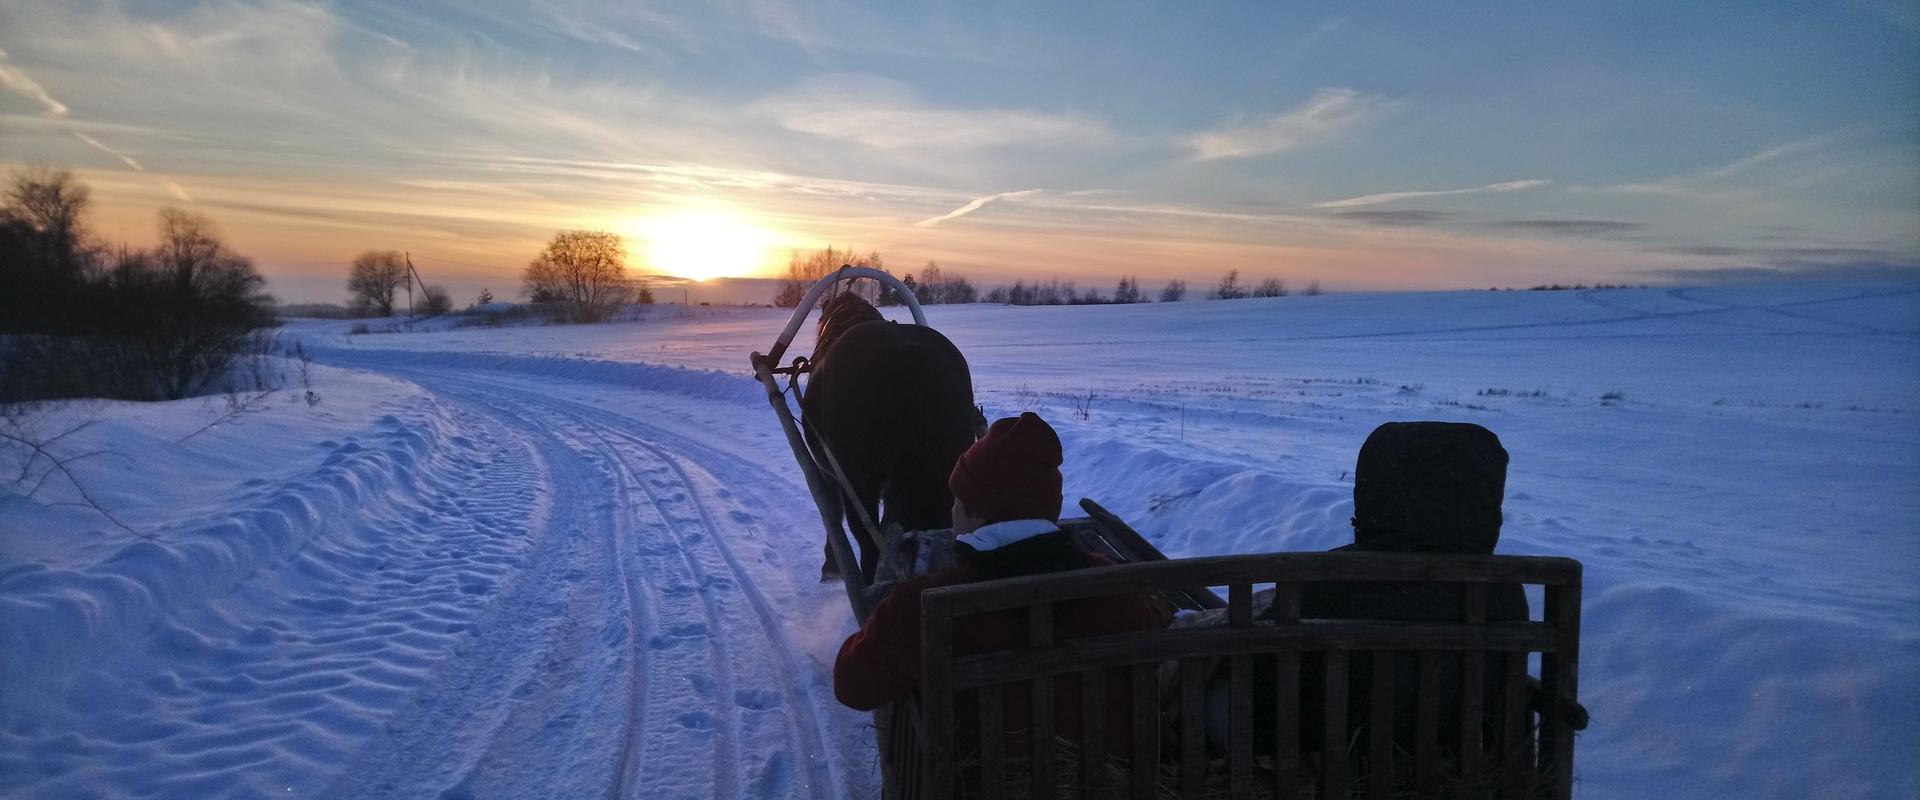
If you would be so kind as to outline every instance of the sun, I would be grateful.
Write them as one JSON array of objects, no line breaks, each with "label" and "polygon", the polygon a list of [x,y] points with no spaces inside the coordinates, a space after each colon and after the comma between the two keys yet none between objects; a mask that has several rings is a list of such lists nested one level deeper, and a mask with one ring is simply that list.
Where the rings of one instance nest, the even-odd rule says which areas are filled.
[{"label": "sun", "polygon": [[760,272],[772,238],[768,232],[739,214],[713,209],[687,209],[641,218],[629,225],[633,234],[644,240],[649,263],[655,271],[701,282],[711,278],[748,276]]}]

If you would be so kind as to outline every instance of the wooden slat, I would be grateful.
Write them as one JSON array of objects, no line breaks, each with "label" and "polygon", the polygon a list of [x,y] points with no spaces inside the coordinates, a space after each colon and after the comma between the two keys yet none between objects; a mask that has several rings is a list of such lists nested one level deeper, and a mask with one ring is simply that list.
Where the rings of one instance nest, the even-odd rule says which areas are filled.
[{"label": "wooden slat", "polygon": [[1415,761],[1415,784],[1417,796],[1430,797],[1437,792],[1439,754],[1439,670],[1441,654],[1433,651],[1420,651],[1418,658],[1418,683],[1417,687]]},{"label": "wooden slat", "polygon": [[1375,800],[1384,800],[1389,797],[1393,781],[1394,695],[1395,662],[1394,653],[1387,651],[1374,651],[1370,657],[1371,664],[1369,758],[1368,795]]},{"label": "wooden slat", "polygon": [[[1035,800],[1050,800],[1054,795],[1056,784],[1054,772],[1055,732],[1055,706],[1054,681],[1052,675],[1039,675],[1031,678],[1031,792]],[[1054,640],[1052,606],[1049,602],[1028,607],[1028,637],[1030,646],[1039,649],[1051,646]]]},{"label": "wooden slat", "polygon": [[1047,800],[1053,797],[1056,785],[1055,770],[1055,751],[1054,682],[1051,677],[1039,677],[1031,681],[1031,730],[1030,751],[1032,761],[1031,780],[1031,796],[1039,800]]},{"label": "wooden slat", "polygon": [[1274,588],[1274,592],[1268,612],[1268,618],[1279,624],[1291,625],[1300,621],[1301,602],[1300,597],[1300,583],[1277,583]]},{"label": "wooden slat", "polygon": [[1461,705],[1458,734],[1460,763],[1459,774],[1463,780],[1470,782],[1478,779],[1483,751],[1484,718],[1483,714],[1484,672],[1484,652],[1470,651],[1462,656],[1461,687]]},{"label": "wooden slat", "polygon": [[1348,654],[1344,651],[1327,651],[1324,657],[1324,680],[1322,749],[1323,797],[1345,799],[1350,775],[1347,744],[1348,688]]},{"label": "wooden slat", "polygon": [[[1286,649],[1275,653],[1275,693],[1274,721],[1275,797],[1291,800],[1298,797],[1301,766],[1299,740],[1300,720],[1300,656],[1298,650]],[[1290,626],[1299,622],[1300,612],[1299,583],[1281,583],[1276,585],[1269,616],[1279,626]]]},{"label": "wooden slat", "polygon": [[1155,591],[1187,586],[1214,586],[1246,583],[1357,581],[1434,581],[1472,584],[1499,583],[1563,585],[1579,579],[1579,562],[1562,558],[1519,556],[1414,555],[1360,552],[1294,553],[1208,557],[1118,565],[933,588],[926,591],[925,598],[942,597],[955,614],[966,615],[1047,602],[1141,591]]},{"label": "wooden slat", "polygon": [[1105,689],[1106,669],[1094,669],[1079,674],[1082,718],[1081,725],[1082,760],[1081,797],[1105,796],[1098,786],[1107,761],[1107,718],[1109,702]]},{"label": "wooden slat", "polygon": [[1300,657],[1298,652],[1287,651],[1275,654],[1275,718],[1274,723],[1275,797],[1298,798],[1301,773],[1300,738]]},{"label": "wooden slat", "polygon": [[997,653],[960,657],[952,662],[952,689],[964,689],[992,683],[1009,683],[1045,674],[1172,660],[1187,656],[1225,656],[1246,652],[1345,650],[1422,650],[1549,651],[1555,646],[1555,630],[1541,622],[1497,622],[1474,626],[1451,623],[1381,621],[1309,620],[1290,625],[1258,625],[1248,628],[1200,627],[1145,631],[1069,640],[1039,652]]},{"label": "wooden slat", "polygon": [[1244,583],[1236,583],[1229,586],[1228,617],[1228,623],[1230,627],[1243,628],[1252,625],[1251,599],[1252,595],[1252,585]]},{"label": "wooden slat", "polygon": [[1502,679],[1502,697],[1499,703],[1499,758],[1504,796],[1508,798],[1523,798],[1530,780],[1532,757],[1532,743],[1527,728],[1527,669],[1528,653],[1507,653],[1503,658]]},{"label": "wooden slat", "polygon": [[1155,666],[1150,664],[1139,664],[1131,669],[1131,727],[1132,741],[1131,768],[1131,792],[1135,800],[1155,800],[1158,794],[1157,787],[1159,757],[1160,707],[1158,696],[1158,679]]},{"label": "wooden slat", "polygon": [[1547,587],[1545,620],[1556,628],[1557,642],[1555,652],[1543,656],[1542,681],[1546,699],[1543,704],[1548,711],[1543,721],[1541,747],[1543,768],[1552,770],[1544,775],[1550,779],[1551,796],[1563,800],[1572,796],[1572,772],[1574,737],[1563,706],[1577,701],[1577,672],[1580,619],[1581,588],[1577,582],[1570,585]]},{"label": "wooden slat", "polygon": [[[1461,679],[1460,750],[1460,776],[1469,782],[1479,778],[1484,740],[1484,691],[1485,673],[1484,652],[1468,651],[1463,654]],[[1463,620],[1471,626],[1484,622],[1486,614],[1486,593],[1483,585],[1470,585],[1463,588]]]},{"label": "wooden slat", "polygon": [[1054,644],[1052,603],[1039,603],[1028,608],[1028,643],[1032,649],[1044,649]]},{"label": "wooden slat", "polygon": [[1252,791],[1253,741],[1252,706],[1252,656],[1246,653],[1229,657],[1229,793],[1231,798],[1250,798]]},{"label": "wooden slat", "polygon": [[1203,786],[1206,767],[1206,745],[1204,733],[1204,704],[1206,660],[1199,658],[1187,658],[1180,661],[1181,716],[1180,721],[1180,775],[1182,796],[1198,797]]},{"label": "wooden slat", "polygon": [[951,796],[955,780],[954,721],[953,701],[952,614],[936,599],[930,607],[923,605],[921,653],[921,692],[922,714],[925,724],[919,732],[926,766],[918,776],[922,796],[934,800],[944,800]]},{"label": "wooden slat", "polygon": [[978,690],[980,717],[981,779],[981,796],[990,800],[1004,797],[1006,793],[1005,766],[1006,762],[1005,741],[1006,733],[1004,688],[1000,685],[990,685]]}]

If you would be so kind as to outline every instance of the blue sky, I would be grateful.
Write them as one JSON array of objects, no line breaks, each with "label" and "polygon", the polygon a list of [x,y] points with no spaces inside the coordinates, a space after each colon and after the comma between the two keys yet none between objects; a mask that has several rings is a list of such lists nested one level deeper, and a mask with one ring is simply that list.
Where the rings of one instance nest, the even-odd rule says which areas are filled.
[{"label": "blue sky", "polygon": [[289,299],[333,299],[347,260],[362,249],[407,249],[457,287],[502,289],[555,229],[597,226],[626,234],[636,270],[665,272],[645,241],[689,208],[734,219],[764,244],[761,271],[779,268],[788,251],[838,244],[881,250],[898,272],[930,259],[989,282],[1033,275],[1107,286],[1120,274],[1208,283],[1226,269],[1342,288],[1441,288],[1562,282],[1698,280],[1702,271],[1920,266],[1920,8],[1913,3],[1287,4],[955,3],[941,4],[529,2],[525,3],[0,2],[0,162],[42,160],[73,167],[95,188],[95,225],[107,238],[143,241],[160,204],[188,205],[210,214]]}]

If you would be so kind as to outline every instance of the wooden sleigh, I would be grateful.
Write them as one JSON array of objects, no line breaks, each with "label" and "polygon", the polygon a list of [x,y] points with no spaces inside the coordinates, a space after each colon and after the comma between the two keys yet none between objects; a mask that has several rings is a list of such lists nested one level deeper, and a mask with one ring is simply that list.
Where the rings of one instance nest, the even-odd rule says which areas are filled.
[{"label": "wooden sleigh", "polygon": [[[930,589],[922,598],[922,681],[916,695],[875,712],[886,798],[1010,797],[1451,798],[1571,798],[1575,731],[1587,723],[1577,700],[1581,565],[1565,558],[1364,553],[1284,553],[1169,560],[1122,520],[1085,499],[1088,516],[1060,521],[1087,548],[1117,565]],[[813,494],[857,620],[863,619],[894,580],[929,573],[951,561],[951,531],[880,531],[880,567],[871,586],[864,580],[846,530],[843,486],[830,454],[810,451],[797,412],[804,361],[781,367],[780,358],[821,294],[838,281],[864,277],[885,282],[903,297],[917,325],[927,321],[911,291],[877,269],[847,268],[812,287],[770,352],[751,357]],[[1314,583],[1356,581],[1458,584],[1458,618],[1435,622],[1301,618],[1301,591]],[[1055,603],[1124,592],[1153,593],[1183,616],[1168,628],[1069,640],[1052,635]],[[1027,647],[1008,652],[956,653],[953,626],[967,615],[1010,611],[1025,619]],[[1528,621],[1489,621],[1485,588],[1495,583],[1542,587],[1544,608]],[[1115,749],[1103,708],[1114,684],[1128,687],[1130,747]],[[1062,727],[1053,714],[1060,685],[1078,688],[1083,719]],[[1014,701],[1023,702],[1032,730],[1009,731],[1005,722]],[[1255,708],[1259,684],[1271,685],[1271,707]],[[1224,704],[1224,736],[1207,736],[1209,716],[1219,723]],[[978,720],[956,720],[956,708],[978,708]],[[1302,731],[1302,716],[1318,716],[1318,730]],[[1319,704],[1318,714],[1303,715],[1302,702]]]}]

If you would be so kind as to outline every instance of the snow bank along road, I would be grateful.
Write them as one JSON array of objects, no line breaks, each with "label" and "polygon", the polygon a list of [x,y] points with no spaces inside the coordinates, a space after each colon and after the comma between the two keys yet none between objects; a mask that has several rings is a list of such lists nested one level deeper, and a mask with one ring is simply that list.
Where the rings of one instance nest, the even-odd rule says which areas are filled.
[{"label": "snow bank along road", "polygon": [[[180,443],[219,411],[199,403],[78,406],[54,414],[101,420],[72,444],[113,454],[75,463],[95,494],[150,540],[116,531],[55,485],[32,497],[0,494],[0,797],[233,797],[872,796],[876,773],[869,720],[835,705],[827,688],[832,654],[852,625],[837,587],[818,584],[819,523],[743,359],[785,321],[779,310],[660,308],[618,324],[548,328],[452,328],[448,318],[395,333],[349,336],[343,322],[290,325],[321,357],[320,406],[284,402]],[[1041,410],[1063,434],[1069,497],[1098,497],[1172,555],[1322,549],[1349,541],[1352,460],[1369,429],[1389,419],[1453,419],[1488,425],[1512,452],[1501,552],[1575,556],[1588,567],[1581,689],[1596,722],[1579,740],[1576,792],[1583,797],[1920,797],[1920,583],[1920,283],[1885,282],[1597,291],[1351,295],[1122,307],[932,307],[930,317],[967,353],[989,414]]]},{"label": "snow bank along road", "polygon": [[[257,483],[235,510],[128,547],[86,571],[19,567],[5,573],[8,689],[0,794],[29,796],[642,797],[837,797],[870,789],[870,777],[841,775],[865,745],[859,719],[834,707],[823,669],[791,641],[831,614],[830,638],[847,616],[807,575],[818,544],[789,548],[773,538],[790,521],[762,513],[790,505],[790,481],[698,441],[543,387],[455,369],[430,370],[363,360],[356,362],[423,387],[406,417],[387,415],[374,432],[332,445],[318,469]],[[83,678],[36,671],[56,658]]]}]

